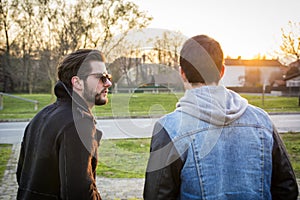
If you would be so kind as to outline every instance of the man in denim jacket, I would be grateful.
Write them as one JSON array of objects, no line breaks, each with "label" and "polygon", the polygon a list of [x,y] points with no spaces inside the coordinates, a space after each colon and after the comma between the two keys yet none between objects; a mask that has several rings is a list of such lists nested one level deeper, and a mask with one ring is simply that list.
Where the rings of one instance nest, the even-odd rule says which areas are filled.
[{"label": "man in denim jacket", "polygon": [[222,49],[217,41],[205,35],[198,35],[187,40],[180,53],[181,76],[186,86],[187,91],[177,104],[175,111],[162,117],[155,125],[151,143],[150,156],[147,168],[144,191],[144,199],[156,200],[179,199],[183,200],[192,199],[220,200],[233,199],[239,200],[248,199],[258,200],[279,199],[297,199],[298,193],[297,182],[284,145],[270,119],[267,113],[260,109],[249,104],[246,100],[236,93],[221,86],[220,80],[224,72],[224,62]]}]

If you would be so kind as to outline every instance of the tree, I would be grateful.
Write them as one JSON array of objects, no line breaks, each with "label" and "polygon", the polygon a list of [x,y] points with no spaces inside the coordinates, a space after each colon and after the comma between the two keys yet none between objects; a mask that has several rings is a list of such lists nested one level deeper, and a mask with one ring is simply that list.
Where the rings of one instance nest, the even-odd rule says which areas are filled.
[{"label": "tree", "polygon": [[116,58],[110,55],[114,49],[124,41],[130,30],[138,30],[147,27],[152,18],[144,12],[140,11],[138,6],[132,2],[121,0],[102,1],[96,0],[78,0],[78,5],[86,8],[82,14],[84,17],[86,26],[85,27],[85,33],[83,39],[83,47],[97,48],[104,53],[109,62]]},{"label": "tree", "polygon": [[13,80],[14,85],[14,90],[23,91],[27,91],[32,94],[35,84],[36,80],[39,76],[38,71],[39,66],[37,62],[38,57],[37,56],[38,53],[37,48],[38,44],[36,39],[40,36],[37,31],[41,28],[37,20],[36,7],[35,1],[22,1],[14,0],[12,1],[7,1],[5,2],[8,8],[8,13],[7,11],[5,17],[9,23],[6,30],[5,28],[6,36],[6,42],[5,47],[9,56],[8,62],[4,64],[5,67],[9,73],[9,78]]},{"label": "tree", "polygon": [[280,45],[280,49],[282,51],[277,53],[283,58],[284,61],[282,62],[289,62],[296,61],[300,59],[300,22],[293,22],[289,21],[287,28],[284,29],[284,28],[281,29],[282,35],[282,44]]},{"label": "tree", "polygon": [[35,51],[34,47],[35,45],[34,33],[36,28],[35,23],[35,19],[34,6],[33,2],[29,1],[23,1],[18,3],[18,4],[15,10],[14,8],[14,13],[17,13],[17,10],[21,11],[22,15],[19,15],[16,21],[19,27],[20,27],[20,31],[18,36],[19,40],[19,44],[20,54],[22,57],[21,62],[21,66],[19,66],[24,68],[21,80],[21,90],[28,90],[31,95],[33,89],[34,73],[33,66],[34,66],[33,62]]},{"label": "tree", "polygon": [[1,47],[2,45],[4,46],[3,50],[2,47],[1,50],[5,53],[1,55],[3,63],[1,65],[2,69],[3,83],[3,91],[5,92],[9,92],[13,91],[14,87],[14,83],[12,79],[12,76],[9,70],[11,67],[11,36],[9,31],[11,27],[11,24],[9,18],[9,11],[14,5],[6,0],[0,0],[0,26],[1,38],[3,33],[4,37],[4,41],[0,41]]},{"label": "tree", "polygon": [[[32,92],[40,79],[39,77],[48,77],[52,87],[51,92],[56,81],[56,67],[60,59],[65,55],[70,52],[80,48],[97,48],[103,52],[110,60],[114,60],[109,55],[124,39],[129,31],[133,29],[139,29],[147,26],[152,18],[140,10],[136,4],[122,0],[79,0],[70,2],[66,0],[49,0],[45,1],[37,0],[0,0],[0,30],[3,35],[0,40],[1,58],[1,65],[3,73],[5,77],[5,88],[8,88],[9,82],[18,86],[19,91],[27,91]],[[118,34],[122,35],[119,37],[113,37]],[[14,64],[10,64],[13,60]]]},{"label": "tree", "polygon": [[[117,83],[122,76],[124,78],[126,82],[128,87],[133,85],[138,85],[139,79],[139,66],[141,65],[142,59],[142,49],[139,43],[132,43],[126,40],[124,40],[113,50],[112,55],[113,56],[120,56],[112,62],[108,67],[114,78],[114,82]],[[133,69],[134,68],[136,69],[135,74],[135,79],[129,77],[129,71]]]},{"label": "tree", "polygon": [[179,49],[183,44],[183,42],[187,39],[179,32],[164,31],[161,37],[157,37],[153,39],[154,41],[154,47],[153,49],[156,53],[152,52],[152,58],[155,54],[157,57],[158,63],[165,65],[172,66],[177,66],[179,57],[178,58]]},{"label": "tree", "polygon": [[38,43],[40,66],[47,72],[46,76],[48,77],[50,81],[52,98],[54,98],[54,88],[57,78],[57,66],[61,58],[68,53],[77,49],[81,47],[81,39],[85,32],[85,22],[81,14],[84,8],[78,4],[67,6],[65,0],[53,0],[51,1],[47,1],[39,2],[38,7],[39,11],[38,14],[39,23],[41,26],[39,30],[38,30],[40,37],[37,37]]}]

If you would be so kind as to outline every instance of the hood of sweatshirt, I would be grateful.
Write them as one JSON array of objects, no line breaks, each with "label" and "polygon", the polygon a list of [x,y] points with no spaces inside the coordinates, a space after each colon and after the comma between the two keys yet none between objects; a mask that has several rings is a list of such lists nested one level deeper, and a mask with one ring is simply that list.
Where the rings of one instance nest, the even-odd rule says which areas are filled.
[{"label": "hood of sweatshirt", "polygon": [[221,126],[229,124],[238,119],[245,111],[248,105],[248,101],[242,97],[238,94],[228,89],[223,86],[202,86],[202,87],[191,89],[186,91],[184,96],[180,99],[176,106],[176,110],[178,110],[193,116],[199,119],[217,126]]}]

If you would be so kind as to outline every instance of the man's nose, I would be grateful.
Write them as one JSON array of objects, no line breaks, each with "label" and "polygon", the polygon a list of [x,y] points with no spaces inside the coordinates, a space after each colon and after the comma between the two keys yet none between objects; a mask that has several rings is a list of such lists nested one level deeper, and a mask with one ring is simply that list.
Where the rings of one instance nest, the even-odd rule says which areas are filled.
[{"label": "man's nose", "polygon": [[108,87],[106,88],[111,87],[112,83],[108,78],[104,84],[104,87]]}]

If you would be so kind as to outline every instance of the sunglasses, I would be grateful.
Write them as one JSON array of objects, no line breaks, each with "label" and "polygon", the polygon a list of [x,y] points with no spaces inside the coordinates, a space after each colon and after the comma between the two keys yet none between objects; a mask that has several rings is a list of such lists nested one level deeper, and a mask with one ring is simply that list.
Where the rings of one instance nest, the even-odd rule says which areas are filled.
[{"label": "sunglasses", "polygon": [[112,80],[112,76],[111,74],[103,73],[91,73],[93,74],[86,75],[86,77],[92,75],[93,75],[98,79],[102,81],[102,83],[106,83],[109,79],[110,83]]}]

